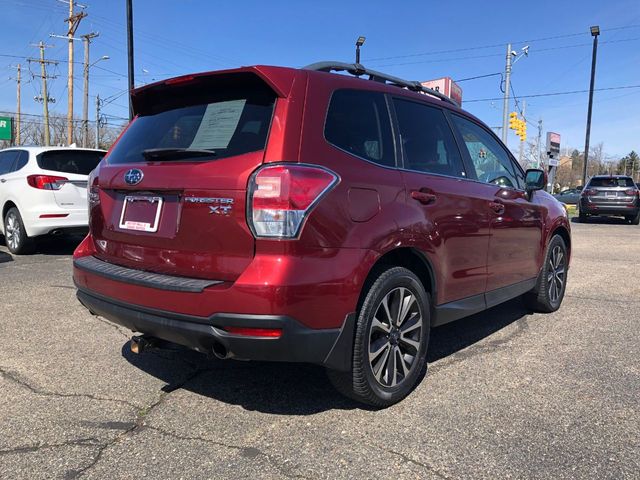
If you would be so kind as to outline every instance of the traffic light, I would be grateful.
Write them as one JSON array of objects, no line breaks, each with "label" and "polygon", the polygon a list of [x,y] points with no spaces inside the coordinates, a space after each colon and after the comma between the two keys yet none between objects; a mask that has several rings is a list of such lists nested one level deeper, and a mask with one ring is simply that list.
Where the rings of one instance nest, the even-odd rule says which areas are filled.
[{"label": "traffic light", "polygon": [[515,130],[515,134],[519,137],[523,142],[525,137],[526,139],[526,122],[523,120],[515,118],[513,122],[514,126],[513,129]]},{"label": "traffic light", "polygon": [[518,124],[517,113],[515,112],[511,112],[509,115],[509,129],[516,130]]}]

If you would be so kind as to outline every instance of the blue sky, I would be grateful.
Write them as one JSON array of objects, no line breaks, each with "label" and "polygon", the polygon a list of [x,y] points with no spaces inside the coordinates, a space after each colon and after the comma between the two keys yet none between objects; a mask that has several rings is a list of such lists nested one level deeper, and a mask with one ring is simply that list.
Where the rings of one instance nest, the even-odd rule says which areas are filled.
[{"label": "blue sky", "polygon": [[[270,64],[300,67],[316,61],[329,59],[353,61],[354,41],[359,34],[368,37],[362,52],[362,64],[416,81],[448,76],[457,79],[502,72],[507,42],[512,42],[515,50],[530,45],[530,57],[520,59],[513,69],[512,84],[517,96],[588,89],[591,58],[590,24],[601,26],[596,88],[640,85],[640,4],[637,0],[505,2],[500,1],[414,2],[284,1],[134,0],[136,84],[191,72],[255,64]],[[48,59],[67,60],[66,41],[49,38],[49,33],[65,33],[66,6],[57,0],[0,0],[2,23],[0,55],[0,111],[15,111],[15,71],[10,67],[21,61],[19,57],[37,57],[37,48],[30,45],[42,39],[55,47],[46,50]],[[111,57],[92,68],[91,95],[114,99],[105,110],[112,122],[127,116],[125,15],[124,0],[86,0],[88,17],[83,20],[77,34],[99,31],[101,35],[92,43],[92,61],[105,54]],[[604,142],[605,151],[611,156],[624,155],[632,149],[640,150],[640,87],[595,92],[591,143]],[[527,120],[534,124],[542,117],[545,129],[561,133],[563,146],[583,148],[587,105],[587,93],[527,98]],[[501,126],[502,100],[473,101],[501,97],[500,75],[459,83],[463,89],[463,106],[491,126]],[[50,83],[50,95],[57,99],[52,111],[66,114],[66,64],[62,63],[51,72],[61,75]],[[41,114],[41,106],[31,99],[41,91],[38,78],[23,86],[23,112]],[[77,66],[75,114],[81,113],[81,69]],[[517,149],[517,138],[510,132],[509,147]],[[76,60],[82,60],[82,46],[77,45]],[[534,126],[529,126],[529,139],[538,134]]]}]

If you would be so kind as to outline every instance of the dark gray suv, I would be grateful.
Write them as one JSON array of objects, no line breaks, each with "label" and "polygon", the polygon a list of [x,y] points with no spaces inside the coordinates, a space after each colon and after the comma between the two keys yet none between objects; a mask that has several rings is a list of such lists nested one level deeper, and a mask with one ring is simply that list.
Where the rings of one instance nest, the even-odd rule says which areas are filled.
[{"label": "dark gray suv", "polygon": [[579,203],[579,218],[581,222],[585,221],[591,215],[611,216],[623,216],[626,220],[635,225],[640,224],[640,200],[638,188],[631,177],[619,175],[613,176],[593,176],[582,192]]}]

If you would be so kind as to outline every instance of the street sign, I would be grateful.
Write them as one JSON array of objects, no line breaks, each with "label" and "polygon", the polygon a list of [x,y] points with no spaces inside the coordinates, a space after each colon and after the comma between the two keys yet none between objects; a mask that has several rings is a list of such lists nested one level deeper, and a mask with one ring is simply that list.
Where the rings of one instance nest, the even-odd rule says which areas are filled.
[{"label": "street sign", "polygon": [[550,158],[558,158],[560,151],[560,134],[552,132],[547,132],[547,141],[546,139],[547,152]]},{"label": "street sign", "polygon": [[450,77],[445,77],[437,79],[421,82],[422,86],[429,88],[444,94],[451,98],[459,106],[461,106],[462,100],[462,90],[459,85],[454,82]]},{"label": "street sign", "polygon": [[559,160],[555,158],[549,158],[548,165],[550,166],[557,167],[559,164]]},{"label": "street sign", "polygon": [[0,117],[0,140],[5,140],[12,141],[12,117]]}]

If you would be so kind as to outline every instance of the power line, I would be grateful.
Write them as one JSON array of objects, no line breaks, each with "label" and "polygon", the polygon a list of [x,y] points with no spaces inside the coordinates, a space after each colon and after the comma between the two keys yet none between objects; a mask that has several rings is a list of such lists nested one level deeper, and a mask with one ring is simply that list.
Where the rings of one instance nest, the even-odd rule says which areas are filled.
[{"label": "power line", "polygon": [[[373,65],[379,68],[386,67],[412,65],[431,63],[438,63],[462,60],[466,60],[496,57],[500,57],[504,56],[504,53],[495,53],[493,54],[473,55],[469,56],[448,58],[442,58],[430,60],[421,60],[409,62],[393,63]],[[556,52],[568,48],[574,48],[586,46],[590,46],[592,43],[579,43],[581,44],[576,44],[538,49],[529,49],[529,56],[538,54],[542,52]],[[600,45],[605,44],[627,42],[640,40],[640,36],[635,38],[604,41],[600,42]],[[375,63],[373,60],[370,61]]]},{"label": "power line", "polygon": [[[41,114],[33,114],[21,112],[21,116],[25,116],[37,118],[42,118],[45,116]],[[123,117],[112,115],[104,115],[111,118],[119,120],[126,122],[128,121],[128,117]],[[0,110],[1,114],[10,116],[17,115],[17,112],[4,110]],[[62,120],[67,118],[62,114],[55,113],[54,118]],[[80,119],[74,119],[74,122],[79,123],[83,121]],[[110,125],[116,125],[115,123]],[[88,120],[92,122],[92,120]]]},{"label": "power line", "polygon": [[[487,45],[444,50],[436,51],[422,52],[411,54],[400,55],[384,57],[379,57],[368,59],[368,61],[388,60],[392,59],[407,58],[448,53],[453,53],[491,48],[504,47],[509,41],[505,41],[499,43]],[[589,35],[589,32],[577,32],[575,33],[558,35],[545,37],[534,39],[529,39],[516,41],[512,41],[509,43],[524,43],[539,42],[580,36]],[[600,29],[603,31],[610,31],[634,28],[640,27],[640,23],[636,25],[630,25],[613,27],[606,29]]]},{"label": "power line", "polygon": [[[538,94],[521,95],[519,99],[564,95],[582,93],[586,93],[590,90],[586,89],[587,90],[579,90],[559,92],[540,93]],[[629,89],[640,88],[640,85],[627,85],[623,86],[609,87],[597,88],[593,91],[607,91],[614,90]],[[487,101],[493,101],[502,100],[502,97],[491,97],[493,98],[488,98],[465,100],[464,103],[469,103]]]},{"label": "power line", "polygon": [[502,72],[498,72],[496,73],[488,74],[471,77],[460,79],[453,80],[457,83],[483,78],[485,78],[499,75],[502,76],[503,74]]}]

